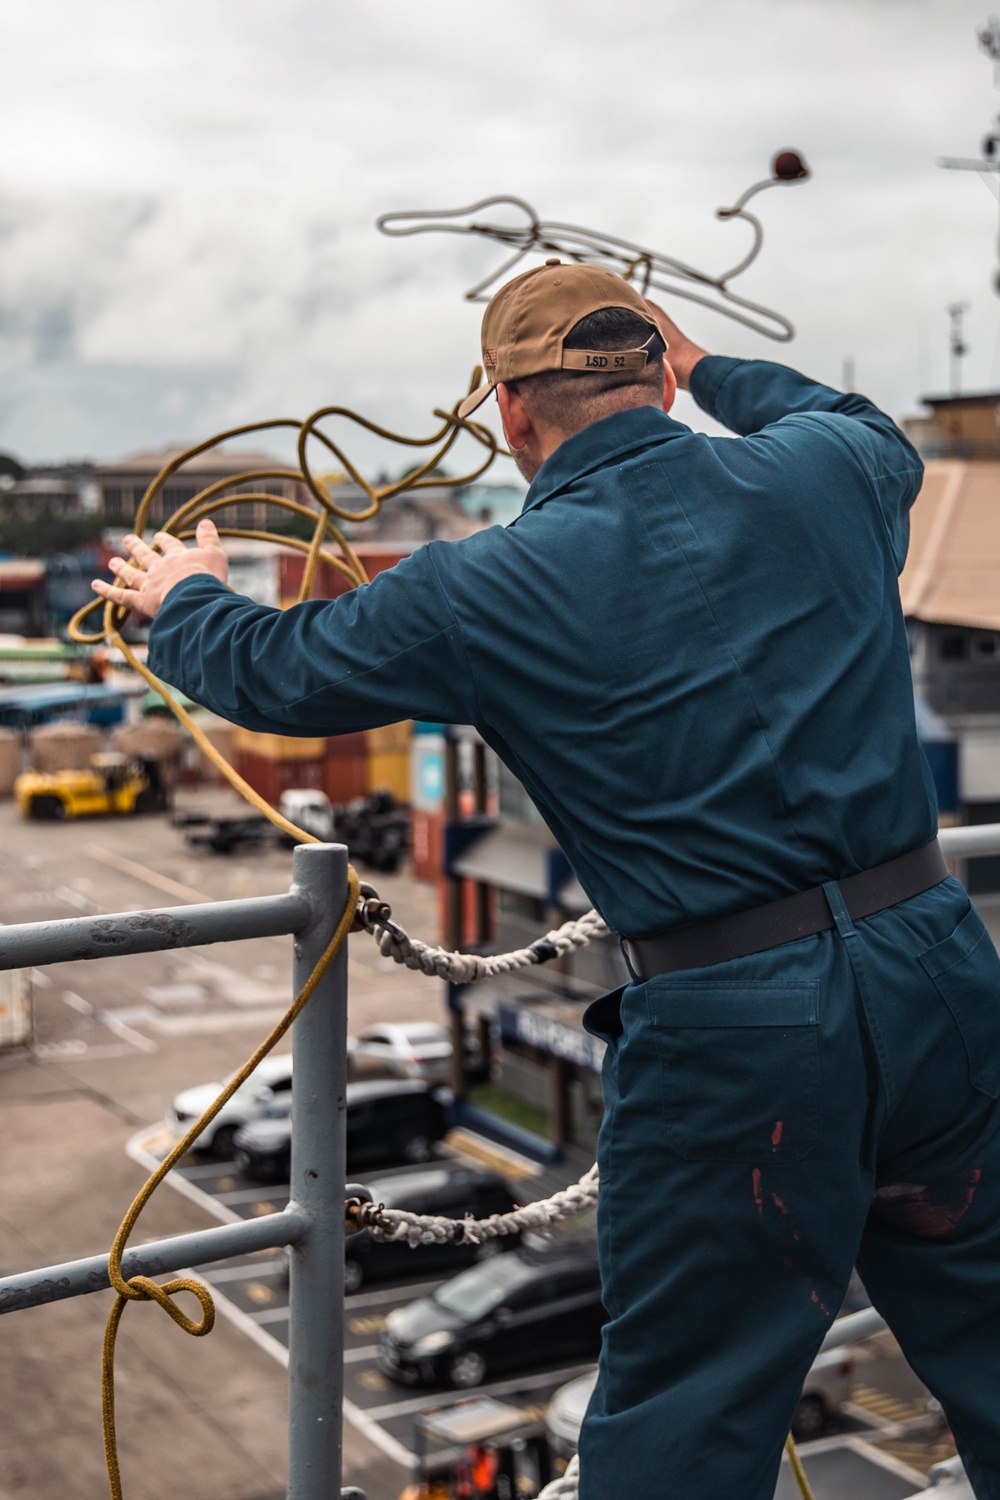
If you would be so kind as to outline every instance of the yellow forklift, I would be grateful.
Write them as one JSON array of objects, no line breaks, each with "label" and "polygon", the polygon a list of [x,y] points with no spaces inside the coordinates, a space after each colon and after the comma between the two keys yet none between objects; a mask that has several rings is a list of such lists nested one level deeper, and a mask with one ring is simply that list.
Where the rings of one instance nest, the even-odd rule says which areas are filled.
[{"label": "yellow forklift", "polygon": [[167,810],[170,804],[170,793],[157,760],[132,758],[117,752],[105,752],[91,756],[89,768],[44,773],[31,770],[18,776],[14,785],[15,800],[22,815],[37,819],[56,820],[99,814],[128,814]]}]

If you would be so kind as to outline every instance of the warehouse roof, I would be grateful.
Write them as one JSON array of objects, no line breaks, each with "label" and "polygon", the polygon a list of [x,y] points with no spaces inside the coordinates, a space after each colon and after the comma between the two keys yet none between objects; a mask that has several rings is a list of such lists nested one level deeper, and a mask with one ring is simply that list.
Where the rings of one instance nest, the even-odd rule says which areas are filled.
[{"label": "warehouse roof", "polygon": [[932,623],[943,623],[1000,631],[1000,461],[931,460],[927,463],[923,486],[912,511],[910,551],[899,585],[904,614]]}]

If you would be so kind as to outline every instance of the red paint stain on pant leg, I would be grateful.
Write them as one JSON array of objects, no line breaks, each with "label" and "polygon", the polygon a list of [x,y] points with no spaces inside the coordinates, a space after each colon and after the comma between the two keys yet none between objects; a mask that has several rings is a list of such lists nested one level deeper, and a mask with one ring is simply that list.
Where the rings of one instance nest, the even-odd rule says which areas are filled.
[{"label": "red paint stain on pant leg", "polygon": [[903,1181],[885,1184],[877,1189],[873,1197],[873,1209],[881,1219],[920,1238],[936,1238],[944,1236],[960,1222],[971,1205],[982,1174],[980,1169],[967,1169],[957,1179],[943,1184],[927,1184]]},{"label": "red paint stain on pant leg", "polygon": [[779,1194],[772,1192],[770,1196],[772,1203],[781,1215],[787,1216],[789,1212],[788,1206]]},{"label": "red paint stain on pant leg", "polygon": [[760,1169],[755,1167],[752,1172],[752,1180],[754,1200],[759,1214],[763,1214],[763,1197],[761,1183],[761,1174]]},{"label": "red paint stain on pant leg", "polygon": [[774,1128],[771,1135],[771,1139],[772,1149],[776,1151],[781,1141],[783,1130],[783,1120],[778,1119],[775,1124]]}]

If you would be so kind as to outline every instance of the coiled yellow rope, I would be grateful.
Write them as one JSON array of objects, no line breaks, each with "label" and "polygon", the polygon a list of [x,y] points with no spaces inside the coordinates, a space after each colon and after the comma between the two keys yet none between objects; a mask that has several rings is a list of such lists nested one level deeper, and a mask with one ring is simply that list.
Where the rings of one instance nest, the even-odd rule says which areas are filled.
[{"label": "coiled yellow rope", "polygon": [[[409,489],[465,485],[483,473],[501,449],[489,428],[460,419],[455,412],[434,411],[442,424],[429,438],[415,439],[393,433],[342,407],[327,407],[300,423],[282,419],[233,428],[185,451],[163,468],[144,495],[133,528],[140,538],[155,499],[168,480],[187,462],[229,438],[279,427],[297,427],[299,469],[259,469],[230,476],[202,490],[172,515],[160,529],[183,540],[191,536],[199,520],[226,506],[256,500],[309,520],[314,527],[311,542],[271,532],[220,526],[220,535],[258,539],[303,551],[307,555],[299,602],[310,596],[320,561],[330,564],[354,585],[367,583],[367,575],[335,519],[361,521],[376,514],[384,500]],[[307,1003],[353,925],[361,894],[358,873],[349,865],[347,899],[336,930],[320,960],[283,1018],[143,1185],[117,1230],[109,1256],[109,1280],[117,1295],[106,1322],[102,1353],[102,1417],[105,1455],[111,1500],[124,1500],[115,1424],[115,1355],[117,1334],[126,1305],[131,1301],[155,1301],[184,1332],[199,1337],[210,1333],[215,1323],[215,1304],[207,1285],[190,1277],[175,1278],[162,1285],[143,1275],[124,1279],[121,1267],[123,1253],[140,1214],[159,1185],[230,1098],[287,1031]],[[72,639],[83,644],[105,643],[118,649],[131,667],[159,694],[174,715],[231,785],[270,821],[302,843],[320,841],[285,818],[240,777],[169,690],[136,655],[119,632],[128,612],[96,598],[75,615],[68,628]],[[383,438],[410,446],[433,447],[434,453],[405,478],[380,488],[369,485],[337,444],[318,428],[319,421],[340,415]],[[337,506],[327,486],[310,471],[306,449],[311,436],[327,448],[368,496],[368,507],[356,513]],[[455,479],[430,476],[464,430],[488,450],[479,467]],[[229,493],[241,485],[271,479],[303,481],[318,504],[316,511],[291,499],[260,493]],[[175,1299],[184,1290],[194,1295],[202,1311],[199,1322],[186,1315]],[[88,632],[84,622],[96,609],[103,612],[101,630]],[[474,370],[469,389],[477,387],[482,372]],[[332,541],[340,555],[328,550]]]}]

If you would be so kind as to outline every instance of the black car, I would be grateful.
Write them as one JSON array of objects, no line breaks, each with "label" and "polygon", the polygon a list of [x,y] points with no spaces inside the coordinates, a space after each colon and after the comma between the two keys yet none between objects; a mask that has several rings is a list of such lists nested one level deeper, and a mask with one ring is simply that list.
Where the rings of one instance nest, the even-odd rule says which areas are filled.
[{"label": "black car", "polygon": [[446,1383],[462,1389],[474,1387],[496,1371],[571,1357],[596,1361],[600,1346],[600,1332],[607,1316],[602,1305],[596,1243],[589,1235],[582,1239],[560,1237],[543,1249],[523,1247],[466,1270],[437,1289],[433,1295],[392,1311],[380,1339],[378,1367],[391,1378],[409,1383]]},{"label": "black car", "polygon": [[[447,1091],[418,1081],[389,1079],[348,1084],[346,1093],[347,1171],[351,1177],[364,1167],[427,1162],[433,1155],[433,1146],[448,1130]],[[234,1157],[241,1170],[258,1181],[289,1181],[292,1121],[290,1117],[256,1120],[242,1127],[234,1138]]]},{"label": "black car", "polygon": [[[423,1171],[384,1176],[367,1182],[374,1201],[389,1208],[456,1219],[508,1213],[517,1205],[503,1177],[482,1169],[442,1166]],[[465,1243],[425,1244],[415,1251],[403,1242],[386,1242],[375,1239],[368,1229],[348,1236],[345,1245],[345,1289],[348,1294],[358,1291],[363,1281],[411,1275],[433,1276],[470,1262],[489,1259],[504,1250],[516,1248],[518,1235],[491,1240],[479,1246]]]}]

